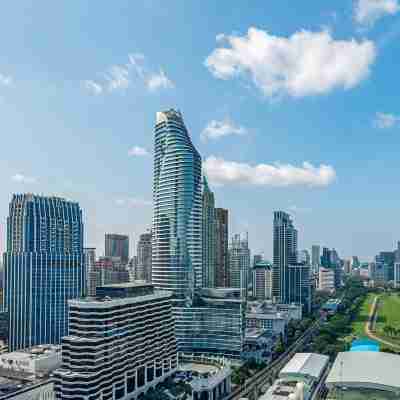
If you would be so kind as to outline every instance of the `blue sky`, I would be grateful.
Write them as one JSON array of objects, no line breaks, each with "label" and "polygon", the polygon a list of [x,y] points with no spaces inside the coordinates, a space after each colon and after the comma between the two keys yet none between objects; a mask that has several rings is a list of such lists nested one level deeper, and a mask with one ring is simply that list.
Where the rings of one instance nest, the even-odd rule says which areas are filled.
[{"label": "blue sky", "polygon": [[86,244],[103,251],[103,236],[105,231],[128,233],[134,240],[151,225],[152,150],[153,130],[156,111],[173,107],[181,109],[194,142],[203,157],[218,205],[230,209],[231,234],[248,230],[252,250],[272,257],[272,211],[283,208],[291,213],[299,230],[299,246],[304,249],[315,243],[337,248],[341,256],[357,255],[367,260],[381,250],[393,248],[398,238],[399,182],[400,107],[398,99],[398,67],[400,63],[400,8],[397,0],[359,0],[295,2],[288,0],[242,2],[222,1],[142,1],[94,2],[75,0],[65,2],[27,1],[3,4],[0,20],[0,96],[1,140],[0,177],[2,184],[0,200],[0,249],[4,249],[5,225],[10,197],[14,191],[62,195],[81,202],[86,222]]}]

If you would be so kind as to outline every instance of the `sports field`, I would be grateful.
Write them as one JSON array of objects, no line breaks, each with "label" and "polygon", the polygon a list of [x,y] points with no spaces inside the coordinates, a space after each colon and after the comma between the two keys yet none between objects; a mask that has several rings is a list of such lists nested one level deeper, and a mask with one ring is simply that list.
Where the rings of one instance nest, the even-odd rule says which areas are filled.
[{"label": "sports field", "polygon": [[[377,322],[375,327],[375,331],[377,335],[381,337],[386,338],[395,343],[400,343],[400,296],[396,293],[390,294],[392,295],[387,294],[381,295],[379,301]],[[394,328],[399,331],[399,335],[396,334],[388,335],[382,329],[386,326],[390,326]]]}]

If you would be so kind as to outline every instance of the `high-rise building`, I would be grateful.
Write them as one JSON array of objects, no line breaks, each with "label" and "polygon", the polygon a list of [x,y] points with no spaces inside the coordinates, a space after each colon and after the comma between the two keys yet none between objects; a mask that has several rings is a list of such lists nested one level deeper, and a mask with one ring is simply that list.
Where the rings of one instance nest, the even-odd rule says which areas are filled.
[{"label": "high-rise building", "polygon": [[304,249],[305,250],[301,250],[298,255],[298,262],[303,264],[306,265],[311,266],[311,258],[309,253],[308,250]]},{"label": "high-rise building", "polygon": [[398,289],[399,287],[400,289],[400,262],[395,262],[394,267],[394,287]]},{"label": "high-rise building", "polygon": [[91,295],[91,289],[90,278],[96,262],[96,248],[90,247],[86,247],[83,249],[84,253],[85,266],[86,280],[86,293],[87,295]]},{"label": "high-rise building", "polygon": [[243,297],[247,297],[248,282],[250,270],[250,250],[248,246],[248,238],[247,233],[245,238],[241,238],[240,234],[235,234],[232,238],[229,250],[229,287],[233,288],[237,288],[241,289]]},{"label": "high-rise building", "polygon": [[281,303],[289,303],[291,297],[289,292],[290,288],[289,283],[289,265],[297,265],[297,231],[294,227],[293,222],[289,214],[282,211],[274,211],[273,234],[273,278],[272,295],[275,300]]},{"label": "high-rise building", "polygon": [[229,287],[229,264],[228,241],[228,210],[221,208],[216,208],[216,275],[216,287]]},{"label": "high-rise building", "polygon": [[272,299],[272,264],[266,261],[259,261],[254,265],[253,270],[253,282],[252,286],[253,290],[253,296],[259,300]]},{"label": "high-rise building", "polygon": [[311,262],[314,272],[317,272],[320,264],[320,246],[318,245],[313,245],[312,248],[311,253],[312,251],[312,260]]},{"label": "high-rise building", "polygon": [[211,288],[216,286],[216,273],[216,220],[215,201],[213,192],[210,189],[206,178],[204,176],[203,181],[202,208],[202,254],[203,268],[202,275],[203,281],[202,286]]},{"label": "high-rise building", "polygon": [[260,262],[264,261],[263,259],[263,255],[261,254],[255,254],[253,257],[253,267],[254,267]]},{"label": "high-rise building", "polygon": [[67,331],[68,325],[67,300],[84,296],[86,287],[85,263],[83,249],[83,233],[82,212],[78,204],[58,197],[47,197],[31,194],[17,194],[12,196],[7,221],[7,250],[4,255],[5,277],[5,304],[9,313],[9,350],[12,351],[41,344],[58,344]]},{"label": "high-rise building", "polygon": [[288,297],[285,303],[291,303],[302,304],[305,311],[310,312],[311,310],[311,275],[310,266],[298,263],[296,264],[289,265],[288,272],[288,276],[289,280],[288,285]]},{"label": "high-rise building", "polygon": [[180,112],[173,110],[157,112],[155,131],[153,196],[154,211],[153,216],[152,269],[152,281],[156,288],[172,291],[177,299],[185,300],[190,303],[196,287],[201,287],[202,281],[202,164],[200,155],[192,143]]},{"label": "high-rise building", "polygon": [[152,233],[150,232],[139,235],[139,240],[137,244],[137,262],[135,270],[135,280],[142,280],[147,282],[151,282],[152,244]]},{"label": "high-rise building", "polygon": [[330,268],[321,267],[319,270],[318,277],[318,290],[323,291],[331,292],[335,291],[335,274],[334,269]]},{"label": "high-rise building", "polygon": [[129,236],[125,235],[117,234],[105,234],[105,257],[119,257],[124,265],[128,264],[129,258]]},{"label": "high-rise building", "polygon": [[54,372],[56,400],[123,399],[137,399],[140,394],[157,385],[177,370],[177,351],[171,302],[171,293],[154,290],[150,284],[141,285],[131,283],[123,285],[111,285],[98,288],[96,297],[70,301],[69,335],[62,339],[62,367]]}]

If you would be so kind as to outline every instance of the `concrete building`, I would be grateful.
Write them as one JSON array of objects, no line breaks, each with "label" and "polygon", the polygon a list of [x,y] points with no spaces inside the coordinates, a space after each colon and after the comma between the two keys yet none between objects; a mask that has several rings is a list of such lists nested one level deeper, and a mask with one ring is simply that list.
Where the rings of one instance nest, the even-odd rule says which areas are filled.
[{"label": "concrete building", "polygon": [[400,398],[400,383],[398,371],[400,371],[400,356],[393,354],[381,352],[367,351],[358,351],[354,352],[343,352],[338,354],[327,378],[325,383],[329,390],[329,392],[326,398],[330,400],[337,399],[345,400],[362,399],[369,399],[390,400]]},{"label": "concrete building", "polygon": [[109,234],[105,234],[105,257],[111,258],[115,258],[119,257],[123,265],[127,264],[129,260],[129,236],[125,235],[117,234],[111,234],[107,233]]},{"label": "concrete building", "polygon": [[202,286],[212,288],[216,286],[216,254],[217,250],[216,235],[216,217],[214,193],[210,189],[206,178],[204,175],[203,180],[202,209],[202,243],[203,281]]},{"label": "concrete building", "polygon": [[323,291],[329,292],[331,293],[335,291],[335,274],[333,269],[329,268],[322,267],[319,269],[318,280],[318,290]]},{"label": "concrete building", "polygon": [[253,270],[253,282],[252,284],[253,296],[259,300],[272,299],[272,264],[266,261],[259,261],[254,265]]},{"label": "concrete building", "polygon": [[70,313],[69,336],[64,337],[62,343],[62,367],[54,372],[56,399],[61,400],[72,399],[76,400],[86,400],[90,398],[115,400],[120,399],[134,399],[175,372],[177,367],[177,352],[170,292],[154,290],[152,284],[125,284],[104,286],[97,289],[97,297],[69,301]]},{"label": "concrete building", "polygon": [[57,197],[48,197],[31,194],[14,194],[9,207],[9,215],[7,219],[7,249],[4,255],[5,277],[5,306],[9,313],[9,338],[8,343],[10,351],[31,347],[40,344],[59,344],[63,336],[67,333],[68,321],[67,299],[85,296],[86,289],[86,273],[83,249],[83,232],[82,211],[78,203]]},{"label": "concrete building", "polygon": [[137,244],[137,253],[136,264],[134,268],[135,274],[135,280],[139,280],[147,282],[151,282],[152,266],[152,233],[150,232],[139,235],[139,240]]},{"label": "concrete building", "polygon": [[244,345],[242,355],[242,360],[252,360],[258,363],[269,363],[272,358],[273,349],[276,342],[276,338],[264,329],[256,328],[247,328],[245,334]]},{"label": "concrete building", "polygon": [[320,264],[320,246],[318,245],[313,245],[312,248],[311,253],[312,251],[312,256],[311,262],[312,268],[315,273],[317,272]]},{"label": "concrete building", "polygon": [[247,297],[248,284],[249,280],[250,266],[250,250],[248,246],[248,235],[244,238],[241,237],[240,234],[235,234],[232,238],[229,250],[229,286],[232,288],[237,288],[241,289],[242,296]]},{"label": "concrete building", "polygon": [[306,400],[310,399],[328,367],[329,361],[329,357],[324,355],[309,353],[296,353],[293,357],[279,373],[279,377],[263,396],[258,399],[263,400]]},{"label": "concrete building", "polygon": [[216,287],[229,287],[229,264],[228,241],[228,210],[221,208],[216,208],[216,261]]},{"label": "concrete building", "polygon": [[274,212],[273,235],[273,278],[272,295],[276,302],[285,303],[291,303],[290,299],[291,295],[289,290],[289,265],[293,265],[297,264],[297,231],[294,227],[293,222],[289,215],[282,211]]}]

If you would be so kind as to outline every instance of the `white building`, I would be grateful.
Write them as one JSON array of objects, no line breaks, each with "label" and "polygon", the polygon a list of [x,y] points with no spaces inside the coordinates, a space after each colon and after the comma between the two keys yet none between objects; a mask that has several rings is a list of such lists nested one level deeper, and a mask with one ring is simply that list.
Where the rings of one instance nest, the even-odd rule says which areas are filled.
[{"label": "white building", "polygon": [[69,336],[62,338],[62,367],[54,372],[56,399],[61,400],[87,400],[93,398],[116,400],[135,399],[140,394],[155,386],[177,370],[177,352],[170,292],[154,290],[151,284],[141,284],[128,283],[104,286],[96,289],[97,297],[70,301]]},{"label": "white building", "polygon": [[318,290],[330,292],[333,292],[335,289],[335,274],[334,269],[320,267],[318,277],[319,277],[318,282]]}]

